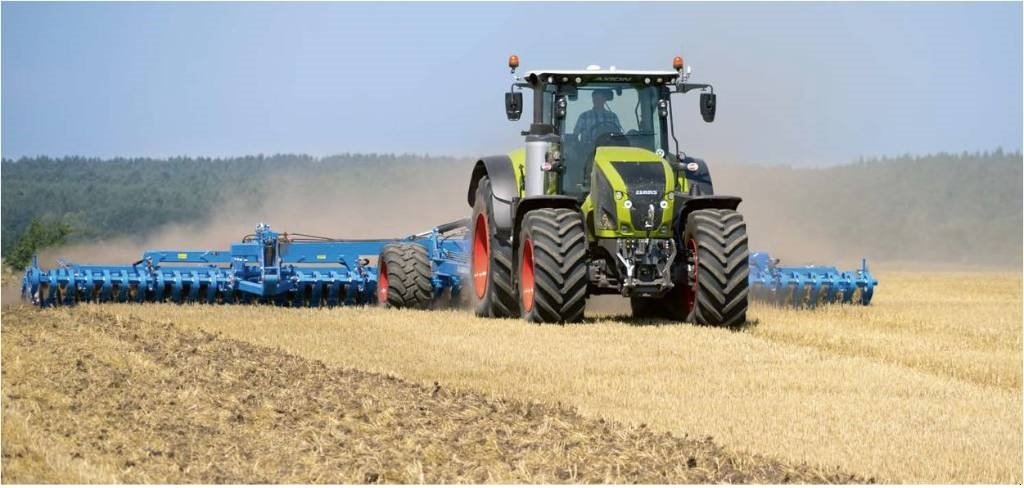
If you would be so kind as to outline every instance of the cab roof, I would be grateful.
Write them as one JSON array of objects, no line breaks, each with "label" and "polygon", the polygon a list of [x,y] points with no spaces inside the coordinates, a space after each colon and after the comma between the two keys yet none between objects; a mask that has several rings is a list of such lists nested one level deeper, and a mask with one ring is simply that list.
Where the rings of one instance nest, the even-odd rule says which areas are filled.
[{"label": "cab roof", "polygon": [[649,81],[656,83],[660,77],[662,83],[673,81],[679,76],[679,72],[668,70],[619,70],[614,67],[604,69],[598,66],[590,66],[586,69],[580,70],[553,69],[549,70],[531,70],[526,73],[526,79],[532,83],[540,81],[550,83],[565,83],[580,78],[580,82],[622,82],[637,81],[646,78],[653,78]]}]

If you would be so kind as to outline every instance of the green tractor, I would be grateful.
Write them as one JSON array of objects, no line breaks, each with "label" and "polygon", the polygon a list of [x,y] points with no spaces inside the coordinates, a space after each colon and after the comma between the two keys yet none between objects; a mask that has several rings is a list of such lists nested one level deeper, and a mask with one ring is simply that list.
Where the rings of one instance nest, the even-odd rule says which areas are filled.
[{"label": "green tractor", "polygon": [[507,155],[484,157],[475,164],[469,185],[471,294],[478,317],[521,317],[531,322],[562,323],[581,321],[589,295],[618,294],[630,298],[634,317],[673,319],[711,325],[732,326],[744,323],[748,299],[748,254],[745,222],[738,210],[740,197],[715,195],[705,162],[682,154],[673,131],[672,96],[699,89],[701,114],[706,123],[714,120],[716,100],[712,85],[692,83],[680,57],[674,58],[672,71],[627,71],[590,66],[584,70],[538,70],[516,77],[519,59],[512,55],[508,62],[513,74],[512,90],[504,95],[508,120],[519,120],[523,110],[523,91],[532,91],[532,123],[525,135],[525,146]]}]

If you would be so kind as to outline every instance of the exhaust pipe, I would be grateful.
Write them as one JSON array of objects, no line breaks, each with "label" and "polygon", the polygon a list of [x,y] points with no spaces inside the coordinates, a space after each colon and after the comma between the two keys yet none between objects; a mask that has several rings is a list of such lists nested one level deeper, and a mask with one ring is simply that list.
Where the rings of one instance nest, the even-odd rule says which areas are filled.
[{"label": "exhaust pipe", "polygon": [[525,151],[524,184],[526,197],[544,195],[545,165],[551,146],[560,142],[560,138],[555,132],[555,126],[548,124],[531,124],[530,130],[526,136]]}]

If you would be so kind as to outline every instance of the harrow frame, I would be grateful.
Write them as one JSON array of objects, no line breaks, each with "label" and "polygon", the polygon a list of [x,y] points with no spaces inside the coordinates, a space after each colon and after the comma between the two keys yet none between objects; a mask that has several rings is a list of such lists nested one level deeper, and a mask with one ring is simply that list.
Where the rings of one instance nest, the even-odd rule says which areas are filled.
[{"label": "harrow frame", "polygon": [[755,252],[750,254],[749,269],[750,294],[753,299],[781,306],[806,307],[812,308],[822,303],[836,303],[870,305],[874,289],[878,282],[868,269],[866,259],[862,258],[860,270],[840,271],[836,267],[815,265],[803,266],[779,266],[779,261],[766,252]]},{"label": "harrow frame", "polygon": [[464,220],[438,226],[426,232],[398,239],[333,239],[301,234],[280,234],[265,224],[259,224],[254,233],[231,245],[229,250],[153,250],[145,252],[141,259],[130,265],[86,265],[58,261],[58,267],[48,270],[40,269],[36,258],[26,272],[21,289],[23,297],[40,306],[69,305],[83,301],[108,302],[129,302],[270,303],[286,306],[326,306],[376,304],[377,268],[372,262],[387,243],[410,242],[424,246],[433,264],[432,284],[436,297],[448,290],[453,298],[461,293],[462,276],[468,273],[468,255],[465,240],[458,234],[466,228]]}]

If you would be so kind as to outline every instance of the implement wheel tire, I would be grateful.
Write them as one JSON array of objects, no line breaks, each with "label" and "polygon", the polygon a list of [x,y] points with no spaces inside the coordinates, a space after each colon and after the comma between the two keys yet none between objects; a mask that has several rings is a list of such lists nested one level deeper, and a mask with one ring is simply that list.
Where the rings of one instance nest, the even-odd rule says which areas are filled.
[{"label": "implement wheel tire", "polygon": [[687,281],[683,287],[688,321],[698,324],[732,327],[745,323],[748,304],[748,254],[746,228],[742,214],[732,210],[707,209],[692,212],[688,217],[682,241],[682,252],[686,253],[688,271]]},{"label": "implement wheel tire", "polygon": [[530,322],[549,323],[579,322],[583,319],[588,287],[587,258],[587,243],[582,216],[578,211],[571,209],[555,209],[545,208],[530,211],[524,217],[519,236],[518,265],[519,305],[522,317]]},{"label": "implement wheel tire", "polygon": [[392,243],[384,246],[378,259],[378,273],[377,296],[378,303],[383,306],[397,308],[426,309],[430,307],[433,298],[432,267],[427,251],[423,246],[413,243]]},{"label": "implement wheel tire", "polygon": [[470,224],[470,286],[462,293],[468,293],[473,304],[475,314],[479,317],[515,317],[518,313],[517,299],[513,281],[513,250],[510,243],[497,237],[497,226],[494,220],[492,204],[492,192],[489,177],[484,176],[478,182]]}]

